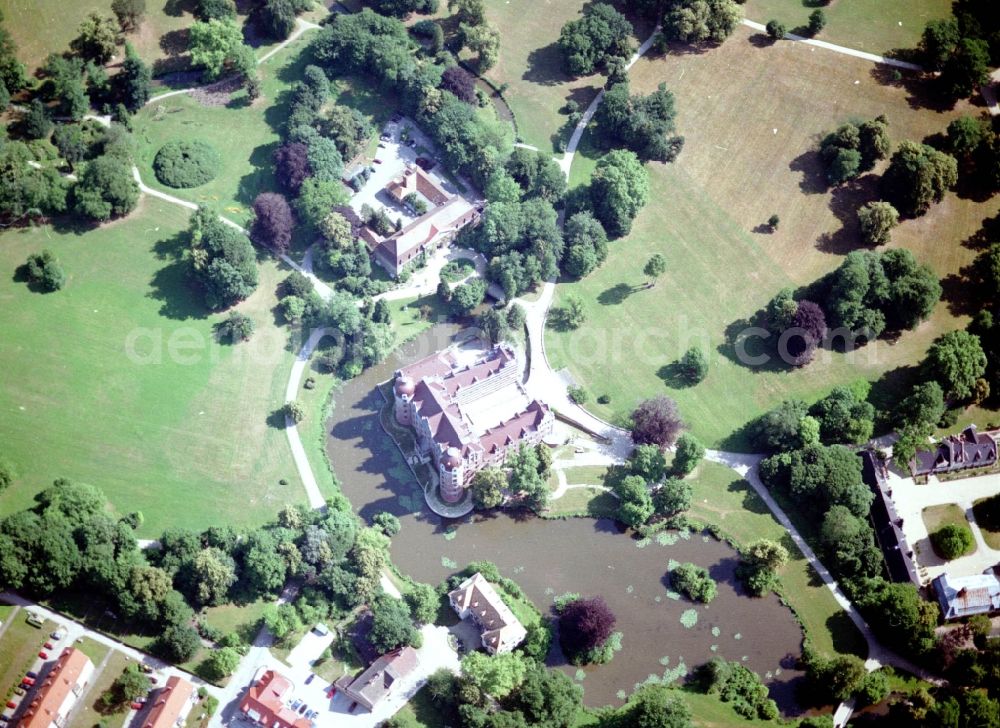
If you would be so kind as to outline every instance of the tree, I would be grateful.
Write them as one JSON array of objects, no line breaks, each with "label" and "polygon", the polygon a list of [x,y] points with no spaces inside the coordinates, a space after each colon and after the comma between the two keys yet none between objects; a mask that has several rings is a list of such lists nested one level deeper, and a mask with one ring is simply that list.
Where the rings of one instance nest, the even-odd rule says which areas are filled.
[{"label": "tree", "polygon": [[606,257],[608,250],[606,233],[600,222],[588,211],[581,211],[574,214],[567,220],[564,231],[565,253],[562,266],[568,274],[580,278],[584,277],[600,264]]},{"label": "tree", "polygon": [[968,528],[957,524],[946,524],[931,534],[931,542],[936,552],[946,560],[953,560],[962,556],[971,550],[974,544],[971,532]]},{"label": "tree", "polygon": [[883,115],[863,123],[858,127],[859,139],[859,144],[858,148],[861,155],[861,169],[866,170],[872,169],[876,161],[887,158],[891,149],[891,144],[888,134],[888,121]]},{"label": "tree", "polygon": [[328,249],[348,249],[352,247],[357,238],[352,224],[342,213],[334,211],[328,214],[321,222],[319,226],[319,231],[323,238],[323,242]]},{"label": "tree", "polygon": [[460,315],[467,315],[484,302],[486,291],[486,282],[480,278],[474,278],[469,281],[456,287],[452,292],[452,307],[455,312]]},{"label": "tree", "polygon": [[890,203],[880,201],[867,203],[858,210],[858,218],[863,240],[867,245],[875,246],[889,244],[891,235],[891,230],[898,224],[899,214]]},{"label": "tree", "polygon": [[528,662],[521,656],[515,653],[488,655],[483,652],[475,651],[464,656],[461,661],[461,682],[472,689],[479,696],[491,698],[495,700],[504,698],[510,694],[522,683],[527,672]]},{"label": "tree", "polygon": [[129,160],[116,155],[106,154],[90,162],[81,175],[74,189],[76,201],[76,208],[79,213],[96,220],[105,221],[113,217],[125,216],[135,208],[139,197],[139,188],[133,176]]},{"label": "tree", "polygon": [[794,291],[790,288],[783,288],[771,299],[766,308],[766,323],[768,330],[779,336],[787,329],[791,327],[799,305],[794,299]]},{"label": "tree", "polygon": [[316,177],[310,177],[304,181],[299,189],[299,195],[295,202],[295,208],[299,218],[302,223],[312,228],[317,228],[333,209],[346,203],[348,196],[343,184],[338,180],[320,179]]},{"label": "tree", "polygon": [[565,67],[570,74],[576,76],[589,75],[613,58],[627,59],[633,54],[634,47],[631,41],[632,27],[628,20],[611,5],[603,3],[596,3],[585,7],[581,18],[569,21],[562,27],[558,44],[563,56]]},{"label": "tree", "polygon": [[570,293],[565,297],[563,306],[560,307],[560,316],[562,321],[568,328],[575,329],[579,328],[586,320],[586,311],[583,300],[578,294]]},{"label": "tree", "polygon": [[942,85],[950,95],[956,98],[964,98],[970,96],[980,86],[989,83],[991,63],[989,44],[983,39],[967,37],[961,39],[943,67],[940,79]]},{"label": "tree", "polygon": [[475,77],[464,69],[457,65],[446,68],[442,74],[441,83],[441,88],[452,93],[461,100],[472,105],[476,103],[475,82]]},{"label": "tree", "polygon": [[274,153],[275,176],[281,186],[293,194],[298,194],[301,185],[311,174],[308,155],[308,147],[303,143],[297,142],[278,147]]},{"label": "tree", "polygon": [[630,455],[628,463],[630,474],[641,477],[645,482],[654,483],[662,479],[666,471],[667,465],[663,452],[657,445],[643,444],[635,447]]},{"label": "tree", "polygon": [[8,30],[0,25],[0,85],[10,93],[15,93],[21,90],[26,82],[24,64],[17,59],[17,48]]},{"label": "tree", "polygon": [[897,405],[896,414],[896,423],[899,428],[912,427],[926,434],[930,434],[946,410],[946,405],[942,388],[936,381],[929,381],[915,386],[911,393]]},{"label": "tree", "polygon": [[41,139],[46,137],[52,132],[53,124],[46,108],[37,97],[32,100],[27,113],[23,119],[23,126],[24,132],[30,139]]},{"label": "tree", "polygon": [[826,17],[824,12],[820,9],[816,9],[810,14],[807,27],[810,36],[816,36],[822,31],[826,24]]},{"label": "tree", "polygon": [[812,655],[806,662],[807,678],[817,687],[817,691],[822,695],[828,696],[830,700],[841,701],[850,699],[859,689],[867,673],[863,661],[854,655],[840,655],[830,660],[817,655]]},{"label": "tree", "polygon": [[480,470],[474,475],[470,486],[473,502],[477,509],[487,510],[499,506],[503,501],[503,490],[507,484],[506,476],[499,468],[489,467]]},{"label": "tree", "polygon": [[774,589],[777,585],[777,572],[787,564],[789,557],[787,549],[779,543],[766,539],[758,539],[746,545],[741,551],[741,562],[737,569],[737,576],[741,578],[750,593],[755,596],[760,596]]},{"label": "tree", "polygon": [[490,308],[478,317],[478,325],[483,334],[488,341],[493,344],[497,344],[507,339],[510,334],[506,316],[502,311],[495,308]]},{"label": "tree", "polygon": [[614,485],[614,492],[618,496],[619,504],[616,516],[619,521],[632,528],[636,528],[644,524],[654,513],[654,506],[645,481],[640,476],[630,475],[623,478]]},{"label": "tree", "polygon": [[656,279],[660,277],[667,269],[666,259],[663,255],[656,253],[649,259],[643,269],[643,273],[650,279],[647,284],[647,288],[651,288],[655,285]]},{"label": "tree", "polygon": [[119,23],[121,30],[125,32],[137,29],[141,23],[146,11],[146,4],[145,0],[112,0],[111,9]]},{"label": "tree", "polygon": [[189,229],[190,243],[190,258],[193,277],[204,289],[206,304],[213,310],[226,308],[248,297],[255,289],[258,281],[255,254],[251,243],[247,236],[220,221],[217,214],[209,208],[201,207],[192,215]]},{"label": "tree", "polygon": [[460,25],[459,32],[464,41],[464,45],[477,57],[477,67],[479,72],[483,73],[494,66],[499,57],[500,43],[500,35],[498,30],[486,24],[481,24],[476,26]]},{"label": "tree", "polygon": [[541,474],[541,468],[537,450],[522,443],[516,452],[508,456],[507,462],[510,472],[508,481],[511,492],[521,494],[525,505],[537,512],[542,510],[546,507],[548,499],[548,486]]},{"label": "tree", "polygon": [[672,587],[692,600],[700,602],[707,603],[714,599],[717,594],[717,584],[711,577],[707,569],[689,562],[680,564],[670,571],[670,582]]},{"label": "tree", "polygon": [[223,647],[212,650],[201,666],[207,677],[216,681],[220,681],[230,676],[236,670],[242,657],[240,653],[232,647]]},{"label": "tree", "polygon": [[419,634],[413,625],[409,608],[406,602],[383,593],[377,596],[371,606],[373,617],[371,630],[368,636],[368,640],[382,655],[404,645],[418,646]]},{"label": "tree", "polygon": [[955,158],[926,145],[904,140],[893,155],[881,182],[883,194],[903,216],[916,217],[925,214],[932,203],[941,201],[946,191],[956,185],[958,172]]},{"label": "tree", "polygon": [[864,400],[871,386],[865,382],[861,388],[861,397],[854,389],[844,386],[835,387],[825,398],[818,401],[808,412],[820,422],[820,438],[823,443],[861,444],[871,437],[874,424],[875,410],[873,405]]},{"label": "tree", "polygon": [[0,457],[0,492],[6,489],[13,481],[17,477],[17,473],[12,463],[8,460],[6,458]]},{"label": "tree", "polygon": [[660,515],[670,516],[689,509],[691,505],[693,491],[690,483],[676,478],[668,478],[653,492],[653,501],[655,512]]},{"label": "tree", "polygon": [[850,509],[842,505],[832,505],[824,516],[820,530],[820,539],[827,557],[842,577],[849,580],[877,575],[882,568],[881,555],[874,542],[874,533],[867,520],[867,513],[860,517]]},{"label": "tree", "polygon": [[303,421],[306,413],[304,407],[298,401],[288,401],[284,406],[281,411],[285,416],[297,424]]},{"label": "tree", "polygon": [[861,156],[859,151],[855,149],[844,149],[840,148],[834,152],[827,166],[827,180],[830,185],[836,186],[858,176],[861,165]]},{"label": "tree", "polygon": [[401,526],[399,519],[391,513],[387,512],[379,512],[373,518],[373,526],[381,530],[386,536],[391,538],[399,533]]},{"label": "tree", "polygon": [[577,598],[564,605],[559,612],[559,634],[561,646],[571,661],[578,657],[584,657],[599,650],[612,636],[617,619],[601,596],[587,598]]},{"label": "tree", "polygon": [[29,280],[43,289],[50,292],[61,289],[65,285],[66,275],[54,254],[49,249],[44,249],[38,253],[29,255],[26,264],[26,269]]},{"label": "tree", "polygon": [[91,12],[78,29],[78,36],[70,43],[70,47],[83,58],[92,60],[101,65],[107,64],[115,53],[118,40],[118,29],[115,21],[108,17],[101,17],[98,13]]},{"label": "tree", "polygon": [[784,38],[787,32],[787,30],[784,24],[777,20],[771,19],[766,25],[766,31],[768,36],[774,41],[780,40]]},{"label": "tree", "polygon": [[663,20],[663,33],[669,39],[685,43],[722,42],[736,30],[743,16],[738,5],[732,0],[666,0],[666,13]]},{"label": "tree", "polygon": [[286,253],[289,246],[294,225],[292,211],[285,197],[278,193],[265,192],[259,194],[255,199],[253,205],[254,220],[251,229],[251,239],[258,244],[268,247],[280,255]]},{"label": "tree", "polygon": [[960,400],[969,399],[973,394],[977,379],[983,376],[987,365],[987,359],[981,345],[979,337],[962,330],[957,330],[945,334],[935,339],[928,351],[923,366],[924,372],[928,378],[937,382],[948,396]]},{"label": "tree", "polygon": [[672,466],[673,471],[681,476],[689,474],[694,469],[704,456],[705,449],[698,439],[688,433],[683,433],[677,438],[676,450]]},{"label": "tree", "polygon": [[920,49],[925,65],[931,70],[941,70],[957,45],[961,36],[958,24],[953,16],[946,19],[929,21],[925,27],[920,44]]},{"label": "tree", "polygon": [[259,532],[252,535],[248,545],[243,555],[243,569],[241,581],[246,586],[254,593],[259,595],[274,594],[278,593],[284,584],[287,574],[287,565],[282,555],[278,550],[276,541],[266,532]]},{"label": "tree", "polygon": [[621,237],[629,233],[633,219],[647,202],[649,194],[649,186],[647,174],[638,157],[633,152],[626,150],[615,150],[602,157],[597,164],[590,186],[590,196],[596,216],[611,237]]},{"label": "tree", "polygon": [[195,598],[202,604],[213,606],[224,603],[227,599],[229,590],[237,580],[235,563],[230,555],[216,548],[208,548],[199,552],[192,563],[192,576],[195,589]]},{"label": "tree", "polygon": [[[134,112],[143,107],[150,97],[150,86],[152,78],[151,70],[140,58],[131,43],[125,43],[125,57],[119,73],[115,76],[116,96],[125,106],[129,111]],[[144,4],[144,0],[123,0],[127,2],[140,2]]]},{"label": "tree", "polygon": [[156,641],[156,650],[170,661],[176,663],[182,663],[191,659],[202,645],[197,631],[188,624],[172,624],[165,628]]},{"label": "tree", "polygon": [[259,10],[259,23],[266,33],[276,40],[284,40],[290,35],[295,26],[295,9],[291,0],[266,0]]},{"label": "tree", "polygon": [[242,32],[234,18],[212,18],[206,21],[197,21],[192,24],[189,31],[190,43],[189,48],[193,66],[203,67],[207,80],[217,79],[229,65],[233,64],[244,45]]},{"label": "tree", "polygon": [[632,412],[632,436],[635,444],[653,444],[662,448],[672,445],[684,426],[674,401],[663,394],[654,398],[645,400]]},{"label": "tree", "polygon": [[418,624],[429,624],[433,623],[437,615],[440,599],[433,587],[427,584],[417,582],[404,596],[406,602],[410,610],[414,620]]},{"label": "tree", "polygon": [[100,698],[103,707],[108,710],[115,710],[125,706],[138,697],[145,696],[150,690],[152,685],[148,676],[141,672],[137,664],[129,664],[113,682],[107,692],[103,694]]},{"label": "tree", "polygon": [[621,710],[621,717],[624,723],[632,728],[688,728],[692,726],[690,709],[676,691],[664,685],[645,685],[633,693],[629,700]]},{"label": "tree", "polygon": [[218,328],[218,334],[220,339],[232,343],[249,340],[254,332],[255,326],[254,320],[247,315],[234,310],[229,313],[226,319],[219,323]]},{"label": "tree", "polygon": [[680,373],[689,384],[695,384],[703,380],[707,375],[709,367],[708,359],[703,349],[699,347],[695,346],[688,349],[678,362],[678,368]]},{"label": "tree", "polygon": [[546,726],[548,728],[571,728],[582,705],[582,688],[574,683],[566,674],[558,670],[548,670],[542,664],[529,667],[524,679],[515,694],[510,696],[514,701],[510,708],[521,712],[530,725]]}]

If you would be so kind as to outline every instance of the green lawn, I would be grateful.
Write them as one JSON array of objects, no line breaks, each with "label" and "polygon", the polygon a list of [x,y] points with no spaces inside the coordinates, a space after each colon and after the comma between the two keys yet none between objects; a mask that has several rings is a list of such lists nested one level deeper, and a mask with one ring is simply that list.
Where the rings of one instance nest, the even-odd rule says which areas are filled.
[{"label": "green lawn", "polygon": [[[185,266],[177,259],[185,245],[186,210],[146,198],[129,218],[84,233],[41,226],[0,234],[0,266],[9,273],[0,282],[5,334],[0,341],[0,365],[6,373],[0,388],[0,437],[5,455],[14,461],[19,477],[0,497],[0,513],[30,506],[34,494],[57,478],[66,477],[98,485],[121,513],[141,509],[146,519],[138,535],[153,537],[172,524],[201,529],[220,522],[247,526],[269,520],[285,503],[305,500],[283,431],[268,424],[269,415],[281,405],[293,355],[286,348],[288,330],[277,327],[275,287],[285,273],[270,261],[261,262],[259,290],[238,308],[255,319],[257,330],[251,342],[232,347],[215,344],[212,327],[223,316],[206,314],[197,293],[186,284]],[[60,258],[69,278],[65,289],[54,294],[33,293],[10,275],[31,253],[48,247]]]},{"label": "green lawn", "polygon": [[614,516],[618,508],[618,500],[609,492],[596,488],[574,488],[568,490],[563,496],[556,500],[552,500],[544,513],[544,517],[585,516],[599,518],[609,518]]},{"label": "green lawn", "polygon": [[[836,0],[829,5],[822,8],[828,23],[817,39],[869,52],[881,54],[892,49],[916,47],[927,21],[948,17],[951,12],[951,0]],[[745,16],[762,24],[774,19],[781,20],[790,31],[807,25],[809,16],[817,5],[810,0],[748,0],[744,8]]]},{"label": "green lawn", "polygon": [[233,603],[207,608],[205,612],[205,620],[209,625],[218,629],[225,634],[238,633],[242,635],[246,641],[251,642],[259,629],[265,608],[274,601],[270,597],[266,599],[259,599],[249,604],[238,605]]},{"label": "green lawn", "polygon": [[403,728],[450,728],[449,723],[433,703],[426,689],[422,689],[396,714]]},{"label": "green lawn", "polygon": [[782,595],[795,612],[812,644],[825,653],[839,652],[865,655],[865,642],[848,617],[796,547],[788,535],[753,489],[727,467],[704,461],[690,479],[693,489],[691,517],[717,526],[738,545],[760,538],[766,538],[783,543],[789,551],[792,561],[781,571]]},{"label": "green lawn", "polygon": [[[956,504],[946,504],[925,508],[921,514],[929,535],[933,535],[937,531],[947,525],[954,525],[964,530],[972,540],[972,532],[963,509]],[[965,555],[973,553],[977,550],[973,539],[971,549]],[[931,544],[938,556],[942,556],[933,545],[933,540]]]},{"label": "green lawn", "polygon": [[0,638],[0,692],[5,702],[36,658],[36,654],[41,648],[50,633],[57,626],[52,622],[46,620],[40,629],[25,622],[26,610],[20,609]]},{"label": "green lawn", "polygon": [[[789,42],[759,49],[750,43],[750,29],[742,28],[722,46],[701,54],[676,54],[639,61],[630,73],[633,90],[648,93],[663,81],[676,95],[678,131],[687,141],[676,163],[648,165],[651,197],[626,238],[611,243],[608,261],[582,281],[559,284],[556,305],[571,291],[582,296],[588,320],[576,331],[547,332],[547,355],[555,368],[566,367],[593,396],[609,394],[611,404],[586,406],[608,420],[628,414],[641,399],[661,393],[674,397],[692,431],[706,443],[737,450],[747,444],[732,434],[748,421],[789,396],[815,401],[832,387],[859,379],[882,380],[886,391],[898,389],[907,368],[921,360],[931,341],[942,332],[965,326],[967,320],[950,301],[940,303],[928,321],[892,342],[877,342],[849,355],[821,350],[812,364],[796,370],[741,364],[733,343],[750,319],[782,286],[806,286],[839,264],[844,254],[860,246],[854,209],[875,190],[876,175],[869,175],[855,187],[831,192],[817,182],[819,171],[815,146],[820,136],[848,119],[888,115],[892,140],[919,139],[942,130],[955,115],[976,110],[964,103],[942,113],[921,107],[917,89],[880,82],[868,62]],[[924,217],[904,222],[894,231],[892,246],[909,248],[943,278],[960,272],[976,254],[962,243],[1000,209],[998,197],[982,202],[950,194]],[[676,380],[671,366],[691,345],[704,347],[711,363],[708,378],[691,388]],[[588,134],[574,162],[571,182],[585,183],[599,153]],[[648,290],[642,267],[654,252],[667,258],[667,272]],[[771,234],[760,226],[774,212],[781,216],[780,228]],[[965,414],[983,424],[996,415],[982,410]],[[747,351],[754,354],[758,340],[750,339]]]},{"label": "green lawn", "polygon": [[87,637],[77,640],[74,646],[88,656],[96,667],[98,666],[108,653],[110,648],[105,645]]},{"label": "green lawn", "polygon": [[102,721],[106,721],[106,725],[113,726],[120,726],[128,711],[127,707],[114,713],[108,714],[99,713],[95,707],[101,695],[107,691],[115,680],[121,675],[131,660],[120,652],[114,651],[109,658],[103,669],[99,674],[86,695],[85,700],[79,705],[68,724],[67,728],[92,728]]}]

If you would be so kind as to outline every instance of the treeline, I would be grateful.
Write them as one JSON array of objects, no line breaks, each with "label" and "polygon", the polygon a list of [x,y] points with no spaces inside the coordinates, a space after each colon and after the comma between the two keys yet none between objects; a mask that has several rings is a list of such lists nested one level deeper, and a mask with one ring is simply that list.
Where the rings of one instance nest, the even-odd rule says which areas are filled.
[{"label": "treeline", "polygon": [[993,4],[988,0],[953,0],[953,17],[928,22],[925,27],[919,47],[920,58],[929,70],[941,72],[936,82],[943,94],[955,99],[968,97],[979,87],[989,82],[990,68],[1000,66],[1000,19]]},{"label": "treeline", "polygon": [[[102,601],[134,628],[159,633],[153,649],[171,662],[186,662],[199,650],[201,637],[219,641],[227,651],[218,667],[238,659],[238,650],[245,648],[239,635],[224,636],[196,618],[195,609],[277,596],[287,580],[294,577],[305,582],[295,612],[307,621],[344,616],[360,605],[376,602],[381,574],[388,562],[389,535],[398,532],[399,522],[387,514],[377,517],[374,527],[365,527],[351,511],[349,503],[341,496],[329,501],[326,513],[295,505],[283,508],[275,521],[254,529],[218,526],[199,532],[174,527],[163,532],[157,547],[139,550],[134,531],[143,522],[140,512],[114,517],[102,492],[92,486],[60,480],[38,494],[34,507],[9,515],[0,522],[0,585],[42,599],[77,592]],[[276,627],[288,612],[269,615]],[[416,613],[426,616],[426,607]]]}]

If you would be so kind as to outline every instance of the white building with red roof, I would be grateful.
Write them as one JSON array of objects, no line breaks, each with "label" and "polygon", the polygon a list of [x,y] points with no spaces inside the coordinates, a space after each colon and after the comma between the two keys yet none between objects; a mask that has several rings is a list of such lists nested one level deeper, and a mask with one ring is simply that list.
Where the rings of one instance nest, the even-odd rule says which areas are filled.
[{"label": "white building with red roof", "polygon": [[516,353],[507,344],[498,344],[468,364],[461,362],[452,351],[439,352],[397,371],[394,384],[394,406],[396,421],[415,430],[419,451],[431,456],[438,469],[442,497],[447,503],[459,501],[475,473],[484,467],[504,465],[509,454],[523,445],[535,446],[553,431],[554,415],[545,403],[529,398],[520,381],[521,368]]},{"label": "white building with red roof", "polygon": [[311,728],[311,721],[300,715],[290,707],[293,696],[293,684],[289,679],[272,670],[267,670],[247,691],[240,703],[240,710],[244,716],[255,724],[269,728]]},{"label": "white building with red roof", "polygon": [[477,572],[464,581],[448,595],[451,606],[461,619],[471,619],[480,628],[482,645],[491,654],[506,653],[512,650],[525,639],[527,633],[525,628],[502,599],[493,586],[481,573]]}]

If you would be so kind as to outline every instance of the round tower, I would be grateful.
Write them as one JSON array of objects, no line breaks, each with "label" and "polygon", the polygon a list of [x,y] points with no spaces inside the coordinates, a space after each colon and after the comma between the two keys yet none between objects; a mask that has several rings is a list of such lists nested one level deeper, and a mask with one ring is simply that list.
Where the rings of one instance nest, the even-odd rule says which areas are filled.
[{"label": "round tower", "polygon": [[439,469],[441,495],[443,500],[449,503],[454,503],[461,499],[463,493],[464,471],[464,464],[459,450],[454,447],[450,447],[441,459]]},{"label": "round tower", "polygon": [[415,390],[415,385],[411,377],[399,376],[396,380],[394,387],[394,412],[396,421],[400,424],[407,426],[411,426],[410,402]]}]

